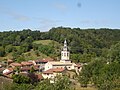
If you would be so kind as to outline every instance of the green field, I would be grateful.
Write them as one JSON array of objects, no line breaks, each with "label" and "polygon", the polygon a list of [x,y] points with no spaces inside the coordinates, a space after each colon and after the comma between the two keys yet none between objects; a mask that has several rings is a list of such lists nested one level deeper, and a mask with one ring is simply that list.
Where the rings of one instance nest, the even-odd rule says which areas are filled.
[{"label": "green field", "polygon": [[39,41],[34,41],[33,43],[45,45],[49,45],[54,44],[56,46],[60,46],[62,45],[57,42],[52,40],[37,40]]}]

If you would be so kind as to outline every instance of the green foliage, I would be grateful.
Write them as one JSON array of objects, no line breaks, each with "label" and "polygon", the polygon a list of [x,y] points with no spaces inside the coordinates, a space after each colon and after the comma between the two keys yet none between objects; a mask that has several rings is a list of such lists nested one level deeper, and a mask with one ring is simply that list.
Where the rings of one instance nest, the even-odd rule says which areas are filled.
[{"label": "green foliage", "polygon": [[119,42],[116,44],[111,46],[111,47],[108,52],[109,63],[110,62],[114,62],[112,61],[119,62],[120,64],[120,42]]},{"label": "green foliage", "polygon": [[55,50],[54,52],[54,48],[48,45],[41,45],[43,44],[39,45],[39,48],[38,48],[40,52],[41,52],[47,55],[48,57],[50,54],[54,54]]},{"label": "green foliage", "polygon": [[70,56],[71,60],[78,63],[80,61],[81,55],[79,54],[71,54]]},{"label": "green foliage", "polygon": [[30,73],[34,73],[35,71],[34,67],[31,67],[30,72]]},{"label": "green foliage", "polygon": [[8,53],[12,52],[13,50],[13,46],[11,45],[7,45],[5,48],[5,52]]},{"label": "green foliage", "polygon": [[13,83],[12,87],[10,88],[12,89],[6,89],[9,90],[33,90],[34,86],[30,84],[23,84],[25,83],[21,84]]},{"label": "green foliage", "polygon": [[110,63],[112,64],[108,64],[104,66],[101,70],[101,72],[99,76],[101,78],[98,79],[99,83],[97,84],[98,86],[101,90],[105,89],[108,90],[112,90],[116,88],[120,88],[120,64],[118,63]]},{"label": "green foliage", "polygon": [[40,82],[39,82],[37,86],[36,85],[35,90],[54,90],[53,84],[51,84],[49,80],[44,80]]},{"label": "green foliage", "polygon": [[55,89],[53,90],[70,90],[70,87],[71,83],[68,77],[64,76],[65,77],[59,77],[61,76],[57,77],[57,81],[56,79],[54,86]]},{"label": "green foliage", "polygon": [[1,57],[5,56],[5,51],[4,47],[0,47],[0,55]]},{"label": "green foliage", "polygon": [[57,77],[55,81],[56,82],[52,84],[51,82],[50,84],[50,80],[47,79],[42,81],[39,83],[38,84],[35,88],[35,90],[71,90],[70,86],[71,84],[68,78],[66,77]]},{"label": "green foliage", "polygon": [[[19,31],[0,32],[0,57],[2,57],[9,54],[10,52],[12,55],[14,60],[20,62],[25,60],[23,53],[33,50],[37,56],[42,53],[53,58],[61,56],[60,55],[60,50],[61,46],[60,45],[56,45],[55,41],[56,41],[63,45],[63,42],[66,37],[67,40],[71,55],[71,59],[75,62],[81,62],[89,64],[84,67],[83,68],[81,74],[80,72],[79,80],[82,86],[87,86],[87,84],[91,83],[98,87],[99,89],[103,90],[107,90],[116,89],[120,88],[120,76],[119,72],[120,56],[120,41],[119,43],[120,37],[120,30],[112,29],[104,29],[106,28],[100,29],[84,29],[76,28],[70,29],[72,28],[57,27],[59,28],[52,28],[49,32],[31,31],[30,29]],[[60,82],[64,82],[68,85],[67,80],[65,81],[62,79],[63,81],[55,83],[55,85],[51,84],[50,85],[47,81],[40,82],[40,84],[36,87],[40,87],[40,90],[53,90],[52,88],[56,87],[59,90],[59,88],[64,88],[65,84]],[[24,82],[27,83],[27,79],[22,81],[21,82],[20,78],[25,78],[21,76],[15,76],[15,81],[20,83]],[[45,44],[41,44],[44,43],[41,40],[46,40]],[[31,52],[28,56],[32,56]],[[54,41],[50,44],[49,41]],[[47,83],[43,85],[43,82]],[[40,40],[42,43],[39,43]],[[36,41],[36,43],[32,42]],[[63,85],[63,87],[61,86],[59,85]],[[108,63],[108,64],[105,63],[109,62]],[[100,60],[95,60],[98,59]],[[42,87],[44,86],[45,88]]]},{"label": "green foliage", "polygon": [[13,78],[13,82],[20,84],[23,83],[30,83],[30,78],[29,77],[18,74],[15,74],[11,77]]},{"label": "green foliage", "polygon": [[[20,55],[29,51],[32,49],[35,51],[36,50],[40,50],[38,51],[42,52],[48,56],[55,57],[59,58],[58,57],[60,56],[60,52],[59,52],[61,47],[58,44],[56,47],[55,43],[56,45],[55,41],[56,41],[63,45],[63,42],[66,37],[71,54],[73,54],[72,58],[73,58],[75,62],[89,62],[95,57],[91,56],[93,55],[93,52],[96,57],[102,57],[100,56],[107,58],[109,57],[113,61],[112,59],[117,60],[119,59],[119,54],[114,50],[111,48],[115,48],[115,46],[114,45],[119,42],[120,38],[120,31],[115,29],[104,29],[106,28],[98,29],[84,29],[76,28],[70,29],[72,28],[56,27],[58,28],[53,28],[48,32],[32,31],[29,29],[25,29],[21,31],[17,31],[1,32],[0,35],[0,46],[3,48],[0,48],[0,56],[4,56],[12,52],[13,54],[14,50],[13,51],[12,48],[13,46],[14,48],[17,46],[21,47],[18,49],[16,49],[15,53],[17,52],[18,55]],[[46,40],[46,43],[44,46],[43,44],[39,46],[40,42],[38,45],[37,41],[41,41],[42,44],[42,39],[44,43],[45,42],[44,40]],[[110,47],[112,51],[113,51],[113,55],[112,52],[108,52]],[[51,40],[53,41],[50,45],[49,41]],[[114,52],[118,54],[117,57],[114,54]],[[76,56],[80,57],[82,59],[78,59]],[[36,41],[36,43],[32,43],[35,41]],[[49,39],[50,40],[48,40],[45,39]],[[106,55],[107,53],[108,55],[108,56]],[[43,48],[42,50],[40,49]],[[16,56],[15,54],[14,56]],[[78,56],[79,55],[81,56]]]},{"label": "green foliage", "polygon": [[118,88],[120,88],[120,64],[115,62],[114,62],[110,64],[106,64],[106,63],[102,61],[102,62],[99,60],[92,62],[84,67],[83,68],[81,74],[80,72],[79,80],[82,86],[88,86],[86,85],[90,83],[90,82],[96,86],[97,86],[99,90],[112,90]]}]

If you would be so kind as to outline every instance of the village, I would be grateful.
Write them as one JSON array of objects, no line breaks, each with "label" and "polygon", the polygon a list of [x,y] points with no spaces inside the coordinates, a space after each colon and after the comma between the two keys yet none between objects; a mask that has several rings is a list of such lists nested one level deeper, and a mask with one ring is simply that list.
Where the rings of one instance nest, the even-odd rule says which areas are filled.
[{"label": "village", "polygon": [[[71,70],[75,72],[78,76],[82,68],[83,64],[79,63],[77,63],[71,62],[70,57],[70,52],[67,45],[67,41],[65,39],[64,44],[64,45],[61,51],[61,58],[58,62],[58,59],[57,61],[51,58],[45,58],[36,60],[32,60],[24,61],[19,63],[17,62],[13,62],[13,60],[9,59],[7,61],[7,66],[6,68],[2,70],[2,74],[3,76],[9,78],[13,78],[11,77],[15,74],[19,74],[27,76],[37,81],[39,81],[45,79],[50,79],[50,83],[54,83],[54,79],[55,77],[65,75],[63,74],[67,71],[71,71]],[[29,73],[33,73],[34,71],[34,75],[29,74]],[[2,69],[2,65],[1,67],[0,69]]]}]

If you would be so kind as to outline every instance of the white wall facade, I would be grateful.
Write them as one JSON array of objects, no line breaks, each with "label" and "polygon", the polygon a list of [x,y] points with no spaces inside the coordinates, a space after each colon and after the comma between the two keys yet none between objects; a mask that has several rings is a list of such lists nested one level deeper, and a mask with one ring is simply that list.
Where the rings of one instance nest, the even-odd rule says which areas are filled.
[{"label": "white wall facade", "polygon": [[61,60],[69,60],[70,53],[66,50],[67,51],[61,51]]},{"label": "white wall facade", "polygon": [[47,62],[45,65],[45,70],[44,71],[48,70],[54,67],[53,66],[51,63]]}]

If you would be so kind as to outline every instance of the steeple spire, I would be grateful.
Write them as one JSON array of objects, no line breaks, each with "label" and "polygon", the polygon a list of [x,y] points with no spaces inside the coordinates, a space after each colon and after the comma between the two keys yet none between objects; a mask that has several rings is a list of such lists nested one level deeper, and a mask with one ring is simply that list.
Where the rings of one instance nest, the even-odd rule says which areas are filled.
[{"label": "steeple spire", "polygon": [[67,47],[67,43],[66,38],[64,42],[64,47]]}]

